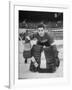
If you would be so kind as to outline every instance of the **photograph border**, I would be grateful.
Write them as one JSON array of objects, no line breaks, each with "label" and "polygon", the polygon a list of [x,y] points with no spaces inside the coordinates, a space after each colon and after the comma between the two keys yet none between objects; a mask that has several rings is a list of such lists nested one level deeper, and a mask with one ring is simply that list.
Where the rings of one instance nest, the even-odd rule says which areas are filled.
[{"label": "photograph border", "polygon": [[[30,80],[23,79],[25,80],[23,81],[22,79],[21,81],[17,79],[18,76],[16,72],[17,69],[15,68],[18,68],[18,65],[15,64],[17,64],[17,60],[16,60],[18,56],[17,56],[16,52],[17,54],[17,50],[16,46],[18,42],[17,40],[18,40],[17,36],[18,38],[18,33],[15,31],[18,25],[18,22],[16,26],[16,23],[18,19],[18,16],[16,20],[15,18],[15,15],[16,11],[15,10],[16,6],[20,5],[18,6],[30,7],[34,7],[32,8],[37,7],[35,8],[39,7],[37,8],[41,7],[40,8],[46,7],[44,8],[48,7],[44,5],[45,6],[36,6],[38,5],[32,6],[31,4],[29,5],[25,5],[24,3],[16,2],[9,2],[9,21],[10,19],[9,24],[10,24],[9,27],[9,31],[10,29],[9,35],[10,39],[9,40],[10,46],[9,44],[10,48],[9,46],[10,50],[10,54],[9,57],[10,55],[9,60],[10,60],[9,65],[10,69],[9,70],[9,81],[10,87],[18,87],[18,86],[22,87],[22,86],[21,83],[25,85],[23,87],[29,87],[27,86],[31,87],[33,85],[29,84],[31,85],[28,84],[32,81]],[[41,83],[41,85],[46,85],[44,86],[49,85],[55,85],[58,84],[56,85],[60,84],[63,85],[63,83],[66,84],[68,84],[70,80],[69,81],[69,64],[67,61],[66,65],[68,63],[67,67],[68,65],[68,70],[65,71],[65,73],[68,73],[67,76],[64,78],[65,79],[61,78],[58,80],[58,78],[47,79],[48,80],[44,79],[32,79],[33,82],[37,81],[36,82],[35,84],[34,82],[34,86],[37,84],[38,87]],[[67,19],[66,26],[68,24],[69,24],[69,19],[70,21],[69,17],[69,13],[68,15],[69,12],[70,14],[69,7],[65,5],[61,6],[63,5],[51,5],[50,7],[50,4],[48,8],[50,9],[51,8],[56,8],[57,9],[58,8],[66,10],[64,11],[66,15],[64,19],[68,18]],[[66,31],[64,31],[65,35],[64,33],[64,39],[66,38],[68,41],[68,42],[66,42],[66,40],[63,42],[66,43],[68,43],[69,42],[69,40],[67,37],[68,37],[67,34],[68,33],[69,33],[67,30],[67,29],[69,26],[69,25],[67,26],[66,27],[64,26],[65,30],[66,28]],[[66,50],[64,49],[69,47],[68,46],[67,44],[65,47],[65,44],[64,46],[65,48],[63,49]],[[55,82],[51,82],[54,80],[53,79],[57,81]],[[68,55],[66,54],[68,53],[64,52],[65,55]],[[42,83],[41,81],[45,82],[44,81],[47,83]],[[48,81],[51,83],[46,82]],[[62,80],[60,81],[59,82],[60,79]],[[37,83],[38,82],[40,83]]]}]

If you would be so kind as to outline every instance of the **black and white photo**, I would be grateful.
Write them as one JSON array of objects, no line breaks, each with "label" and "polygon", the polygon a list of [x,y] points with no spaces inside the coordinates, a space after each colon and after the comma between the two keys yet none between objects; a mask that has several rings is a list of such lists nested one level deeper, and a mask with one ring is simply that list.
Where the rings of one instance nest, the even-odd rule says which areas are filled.
[{"label": "black and white photo", "polygon": [[70,10],[69,6],[63,5],[62,5],[58,3],[56,5],[51,3],[45,2],[46,3],[41,2],[41,4],[37,2],[38,3],[30,3],[14,2],[10,2],[9,5],[9,31],[10,29],[9,36],[9,48],[10,52],[9,57],[9,84],[10,88],[13,87],[31,87],[54,86],[68,85],[70,78],[70,51],[68,50],[72,49],[70,47],[71,44],[70,43],[71,39],[69,34],[70,32]]},{"label": "black and white photo", "polygon": [[25,10],[19,10],[18,13],[18,26],[19,24],[18,29],[18,79],[33,78],[50,78],[63,77],[63,12],[58,12],[42,11],[33,11],[29,10],[31,11]]}]

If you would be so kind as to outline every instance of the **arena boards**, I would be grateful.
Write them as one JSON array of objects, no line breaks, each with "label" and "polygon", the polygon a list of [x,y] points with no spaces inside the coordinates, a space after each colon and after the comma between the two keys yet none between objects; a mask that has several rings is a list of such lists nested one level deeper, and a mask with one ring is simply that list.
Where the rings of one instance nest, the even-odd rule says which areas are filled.
[{"label": "arena boards", "polygon": [[[69,22],[70,18],[69,13],[70,13],[68,5],[63,5],[55,4],[57,5],[52,4],[48,4],[48,2],[42,3],[41,1],[41,6],[38,2],[36,3],[29,3],[13,2],[9,2],[9,17],[10,23],[9,27],[10,31],[10,60],[9,65],[10,69],[9,74],[10,72],[9,80],[10,88],[23,87],[34,87],[44,85],[63,85],[68,84],[69,80],[69,59],[70,61],[68,52],[69,50],[68,44],[69,42]],[[26,63],[28,64],[25,64],[24,59],[22,54],[24,49],[24,46],[25,41],[23,41],[22,35],[24,36],[24,33],[27,29],[28,31],[28,35],[32,34],[37,32],[36,27],[39,23],[44,24],[45,26],[45,31],[50,33],[54,36],[55,40],[55,43],[59,52],[60,65],[58,71],[57,69],[56,73],[49,73],[43,72],[45,73],[34,72],[30,72],[29,69],[30,62]],[[45,59],[44,54],[42,54],[42,59],[41,64],[42,62],[41,67],[44,69],[40,69],[44,71],[45,69],[47,72],[47,68],[43,65],[47,62],[43,60]],[[33,42],[32,40],[31,42],[32,47],[34,42],[35,45],[35,38]],[[32,60],[33,59],[29,59],[29,61]],[[51,15],[51,16],[47,16],[47,15]],[[27,51],[28,49],[27,47],[27,49],[25,48]],[[21,33],[21,36],[18,35],[20,35]],[[35,12],[36,14],[34,14]],[[36,16],[34,15],[38,15]],[[40,16],[41,14],[41,18]],[[36,17],[36,19],[34,18]],[[48,19],[46,18],[48,17]],[[23,21],[24,19],[24,23]],[[48,28],[48,32],[47,30]],[[36,63],[35,65],[37,65]],[[21,13],[23,14],[20,14]],[[25,16],[22,16],[23,15]],[[33,26],[34,25],[36,26]]]}]

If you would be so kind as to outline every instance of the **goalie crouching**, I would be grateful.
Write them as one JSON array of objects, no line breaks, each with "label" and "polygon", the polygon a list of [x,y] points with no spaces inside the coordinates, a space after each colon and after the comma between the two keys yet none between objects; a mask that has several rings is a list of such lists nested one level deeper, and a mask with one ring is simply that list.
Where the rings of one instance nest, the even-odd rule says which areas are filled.
[{"label": "goalie crouching", "polygon": [[[37,33],[31,35],[26,37],[27,40],[33,40],[35,37],[37,39],[37,43],[35,46],[34,44],[31,50],[31,54],[32,56],[31,60],[32,58],[30,66],[30,71],[37,72],[35,71],[42,72],[47,72],[51,73],[55,71],[56,71],[56,70],[60,63],[58,56],[58,52],[55,43],[54,45],[54,41],[53,37],[52,37],[47,33],[46,33],[44,29],[44,25],[42,24],[40,24],[39,26],[38,24]],[[41,57],[43,51],[44,52],[46,63],[46,67],[44,68],[45,67],[40,67],[41,65],[42,60]]]}]

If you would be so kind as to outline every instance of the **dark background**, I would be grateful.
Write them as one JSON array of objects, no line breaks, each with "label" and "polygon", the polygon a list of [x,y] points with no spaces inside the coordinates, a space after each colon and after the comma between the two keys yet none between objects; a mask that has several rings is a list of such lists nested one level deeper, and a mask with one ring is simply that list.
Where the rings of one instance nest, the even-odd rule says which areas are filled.
[{"label": "dark background", "polygon": [[[46,22],[53,21],[61,21],[59,20],[63,21],[63,13],[57,12],[48,12],[34,11],[23,11],[19,10],[19,23],[24,21],[25,20],[27,22],[38,22],[42,21]],[[57,16],[55,16],[56,13]]]}]

